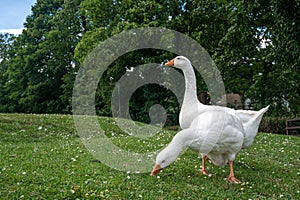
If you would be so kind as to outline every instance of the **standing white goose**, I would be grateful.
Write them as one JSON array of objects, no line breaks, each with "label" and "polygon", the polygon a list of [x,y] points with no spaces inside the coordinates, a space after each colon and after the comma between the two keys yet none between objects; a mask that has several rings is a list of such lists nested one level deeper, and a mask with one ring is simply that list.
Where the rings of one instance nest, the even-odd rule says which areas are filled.
[{"label": "standing white goose", "polygon": [[181,152],[188,147],[201,153],[202,157],[202,174],[208,174],[205,167],[205,162],[208,157],[216,166],[222,166],[228,162],[230,166],[230,173],[227,179],[233,182],[237,183],[241,182],[235,178],[233,170],[233,162],[237,153],[243,148],[247,148],[252,144],[257,132],[258,126],[262,117],[263,113],[267,111],[268,107],[264,108],[257,112],[253,111],[248,112],[244,111],[240,112],[224,107],[202,105],[198,100],[196,93],[196,78],[191,64],[189,60],[183,56],[179,56],[165,64],[168,66],[175,66],[183,71],[185,78],[185,86],[186,88],[183,102],[180,114],[180,125],[183,130],[176,134],[176,135],[168,146],[158,154],[155,165],[151,174],[152,175],[156,174],[163,168],[174,162]]},{"label": "standing white goose", "polygon": [[257,133],[260,122],[263,115],[268,109],[268,106],[258,111],[238,110],[230,109],[225,107],[214,106],[210,106],[202,104],[197,98],[196,79],[194,71],[190,61],[186,57],[182,56],[178,56],[165,64],[167,66],[172,66],[182,70],[185,78],[185,89],[184,98],[179,117],[179,123],[181,128],[184,129],[189,128],[193,120],[200,114],[209,110],[216,109],[216,107],[219,107],[219,109],[229,110],[241,120],[243,127],[245,131],[245,140],[242,148],[246,148],[251,146]]}]

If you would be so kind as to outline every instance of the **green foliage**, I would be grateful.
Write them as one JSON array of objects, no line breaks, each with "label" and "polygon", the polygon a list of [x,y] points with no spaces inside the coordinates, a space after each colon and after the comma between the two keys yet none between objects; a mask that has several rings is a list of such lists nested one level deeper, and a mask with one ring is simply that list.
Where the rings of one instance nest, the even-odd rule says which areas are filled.
[{"label": "green foliage", "polygon": [[263,22],[269,20],[274,22],[267,25],[259,24],[263,31],[261,34],[262,39],[269,41],[266,48],[261,49],[260,53],[259,72],[253,78],[254,82],[249,91],[249,96],[254,97],[255,103],[258,104],[271,104],[273,108],[272,111],[274,116],[290,115],[295,116],[299,115],[300,106],[299,101],[299,87],[300,70],[299,61],[300,57],[299,52],[299,35],[300,29],[296,25],[299,21],[298,17],[300,13],[300,3],[297,1],[270,1],[269,4],[258,4],[263,6],[264,15],[260,16]]},{"label": "green foliage", "polygon": [[[8,94],[8,99],[10,102],[9,109],[5,111],[36,113],[59,113],[70,112],[70,98],[71,90],[65,91],[66,85],[73,85],[74,73],[77,69],[78,63],[74,58],[73,54],[75,47],[80,39],[81,27],[78,9],[80,1],[40,1],[32,8],[32,14],[28,16],[25,25],[26,28],[20,36],[16,38],[13,47],[16,51],[11,51],[10,58],[7,62],[8,67],[6,73],[8,81],[5,84],[5,88]],[[73,78],[66,78],[69,76],[73,76]]]},{"label": "green foliage", "polygon": [[[201,1],[189,0],[166,1],[154,0],[147,1],[135,0],[106,1],[100,0],[40,0],[32,8],[32,13],[27,18],[25,24],[26,30],[19,36],[0,35],[0,112],[53,113],[70,113],[73,85],[77,71],[87,56],[98,43],[116,34],[133,28],[159,26],[175,30],[183,33],[198,41],[212,56],[220,71],[226,87],[226,91],[240,94],[244,99],[251,98],[254,109],[258,109],[269,104],[271,108],[268,114],[274,116],[298,116],[300,108],[299,83],[300,76],[299,35],[299,1],[293,0],[284,1],[266,0],[229,1],[221,0],[215,1],[205,0]],[[96,103],[97,113],[101,115],[111,115],[110,102],[111,94],[117,80],[126,73],[126,67],[136,67],[142,64],[153,62],[160,63],[175,56],[167,52],[147,49],[128,53],[115,61],[103,75],[96,94]],[[175,117],[179,111],[177,102],[171,98],[167,99],[166,95],[171,96],[171,91],[157,90],[156,86],[147,86],[137,91],[131,102],[132,109],[131,114],[138,120],[147,122],[146,111],[153,104],[169,101],[167,110]],[[199,74],[197,74],[198,86],[198,92],[207,91],[207,87]],[[143,104],[147,95],[149,103]],[[176,117],[170,120],[175,123]]]},{"label": "green foliage", "polygon": [[7,74],[8,69],[8,65],[10,57],[10,51],[12,51],[13,45],[15,38],[13,35],[7,34],[0,34],[0,106],[0,112],[3,112],[9,109],[9,101],[7,97],[8,93],[5,87],[5,83],[9,81]]},{"label": "green foliage", "polygon": [[[207,50],[211,53],[221,72],[228,92],[240,93],[244,99],[251,98],[254,107],[257,109],[269,104],[273,105],[270,114],[276,116],[284,114],[297,115],[299,112],[297,100],[299,99],[297,86],[299,73],[296,71],[300,67],[296,64],[298,57],[299,43],[294,43],[292,39],[288,44],[293,43],[293,49],[292,50],[294,57],[291,61],[296,63],[285,67],[281,64],[277,64],[278,57],[272,57],[271,62],[266,61],[266,56],[281,54],[273,42],[273,38],[287,37],[290,33],[281,33],[279,27],[273,30],[279,31],[280,34],[269,32],[274,25],[273,21],[277,21],[282,18],[281,14],[275,16],[272,14],[276,9],[273,5],[278,3],[271,1],[251,1],[247,2],[233,1],[229,3],[225,1],[218,1],[214,2],[208,1],[195,1],[177,2],[171,1],[159,2],[149,1],[145,2],[135,1],[123,1],[111,8],[109,3],[104,6],[108,7],[105,10],[111,9],[118,14],[107,16],[106,21],[94,14],[96,8],[93,2],[87,1],[85,9],[92,16],[86,17],[92,21],[88,23],[93,25],[89,33],[85,34],[78,47],[87,44],[89,48],[93,48],[96,43],[108,37],[121,31],[142,26],[150,26],[155,25],[164,26],[185,33],[198,41]],[[127,65],[132,66],[132,57],[128,56],[128,58],[123,58],[124,64],[118,63],[115,67]],[[199,91],[205,91],[206,87],[200,76],[197,76]],[[289,70],[287,76],[281,74],[292,66],[293,70]],[[294,5],[291,0],[289,6],[296,6],[292,9],[297,10],[298,3]],[[260,48],[262,42],[270,43],[264,48]],[[289,20],[296,20],[296,16],[292,13]],[[81,55],[86,55],[89,51],[80,50]],[[106,98],[109,93],[102,92],[102,98]],[[154,55],[143,55],[143,59]],[[294,29],[293,35],[300,31]],[[275,81],[279,85],[273,87]],[[106,23],[101,25],[98,20]],[[92,43],[87,43],[88,37]],[[292,88],[288,90],[283,90],[283,88]],[[143,10],[148,7],[147,13]],[[269,79],[264,75],[268,73]],[[104,12],[101,9],[96,12]],[[138,55],[134,59],[139,60]],[[109,107],[101,107],[105,109],[109,109]],[[142,103],[135,103],[136,106]],[[272,52],[268,51],[272,48]],[[113,70],[116,72],[121,70]],[[287,106],[287,102],[291,102]],[[281,24],[284,22],[277,22]]]},{"label": "green foliage", "polygon": [[[72,116],[62,115],[35,115],[13,114],[0,114],[0,198],[5,199],[146,199],[280,199],[300,199],[299,167],[300,137],[273,134],[259,133],[252,147],[239,153],[234,164],[235,174],[242,182],[241,184],[232,184],[223,180],[229,174],[229,166],[220,168],[208,163],[207,168],[213,176],[205,176],[200,174],[201,162],[197,153],[188,150],[173,164],[165,169],[156,176],[152,177],[149,173],[141,174],[117,171],[95,160],[76,135],[73,123]],[[153,138],[142,140],[128,136],[113,124],[113,119],[100,117],[99,120],[100,124],[116,145],[133,152],[151,150],[158,150],[166,146],[176,132],[164,130]],[[155,139],[160,136],[160,140]]]},{"label": "green foliage", "polygon": [[278,117],[263,117],[259,127],[259,131],[265,132],[272,133],[286,134],[286,133],[285,129],[286,127],[285,121],[290,118]]},{"label": "green foliage", "polygon": [[178,123],[179,118],[178,114],[179,112],[179,104],[177,101],[176,97],[172,92],[161,86],[157,85],[153,85],[149,84],[149,85],[144,86],[135,91],[131,98],[130,107],[131,118],[136,121],[141,121],[145,123],[150,123],[149,111],[152,106],[156,104],[162,105],[166,109],[167,113],[167,120],[165,126],[173,125]]}]

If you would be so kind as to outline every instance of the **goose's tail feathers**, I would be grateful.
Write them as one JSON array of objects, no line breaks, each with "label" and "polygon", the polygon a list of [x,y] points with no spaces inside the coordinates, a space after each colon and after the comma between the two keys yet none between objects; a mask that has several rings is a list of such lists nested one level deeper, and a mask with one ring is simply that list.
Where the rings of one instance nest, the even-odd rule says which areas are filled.
[{"label": "goose's tail feathers", "polygon": [[258,129],[260,123],[264,113],[268,111],[269,106],[266,107],[261,109],[262,110],[257,111],[255,115],[246,123],[243,124],[244,129],[245,133],[244,143],[243,144],[243,148],[247,148],[251,146],[253,143],[255,136],[257,135]]}]

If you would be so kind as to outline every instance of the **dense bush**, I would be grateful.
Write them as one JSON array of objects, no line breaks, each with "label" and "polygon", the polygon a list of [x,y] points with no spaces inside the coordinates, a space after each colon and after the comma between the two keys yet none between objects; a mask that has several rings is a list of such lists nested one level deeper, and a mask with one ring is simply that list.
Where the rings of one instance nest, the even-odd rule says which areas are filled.
[{"label": "dense bush", "polygon": [[285,127],[286,127],[285,123],[287,119],[290,119],[286,117],[263,117],[263,118],[260,124],[259,129],[260,132],[274,133],[285,134]]}]

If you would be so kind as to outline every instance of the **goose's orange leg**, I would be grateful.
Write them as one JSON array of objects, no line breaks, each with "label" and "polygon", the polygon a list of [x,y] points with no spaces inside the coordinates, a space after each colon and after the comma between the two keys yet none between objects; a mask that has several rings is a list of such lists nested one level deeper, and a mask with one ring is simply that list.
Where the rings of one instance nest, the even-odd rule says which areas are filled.
[{"label": "goose's orange leg", "polygon": [[231,181],[235,183],[241,183],[241,181],[239,181],[239,180],[235,178],[233,168],[233,161],[228,160],[230,161],[228,161],[230,168],[230,173],[227,179],[227,180]]},{"label": "goose's orange leg", "polygon": [[205,167],[205,164],[207,157],[208,156],[204,155],[202,157],[202,166],[201,173],[205,175],[209,175],[210,174],[206,171]]}]

